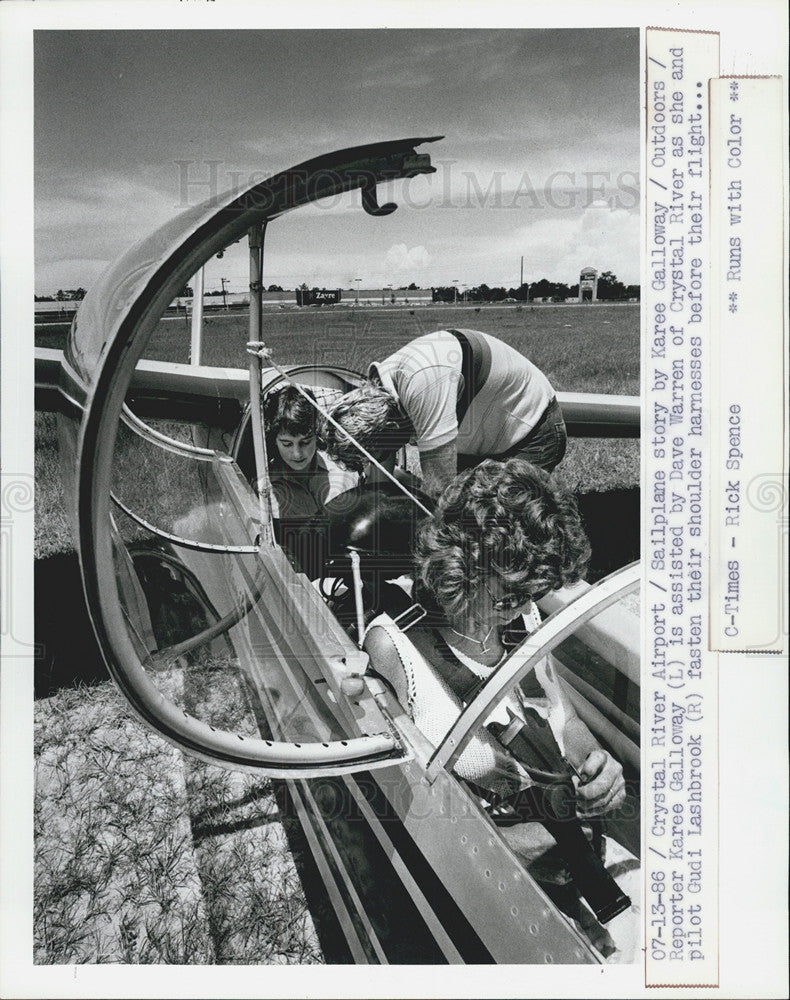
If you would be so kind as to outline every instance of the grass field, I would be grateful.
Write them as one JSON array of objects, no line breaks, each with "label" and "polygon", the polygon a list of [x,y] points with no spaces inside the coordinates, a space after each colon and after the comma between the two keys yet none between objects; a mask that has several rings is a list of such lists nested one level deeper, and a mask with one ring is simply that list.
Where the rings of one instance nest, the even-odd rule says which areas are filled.
[{"label": "grass field", "polygon": [[[560,306],[455,307],[297,309],[267,310],[264,316],[264,338],[279,363],[337,364],[363,372],[371,360],[383,357],[411,337],[443,327],[477,327],[503,339],[536,362],[557,390],[637,395],[639,391],[639,310],[637,306]],[[578,494],[596,493],[639,486],[639,446],[636,440],[571,439],[567,455],[555,474],[565,487]],[[36,556],[44,556],[71,547],[62,508],[53,417],[36,415]],[[203,362],[210,365],[246,368],[247,321],[245,313],[209,313],[205,319]],[[150,359],[187,363],[189,348],[189,332],[184,317],[163,318],[144,353]],[[35,340],[39,346],[64,347],[67,326],[38,329]]]},{"label": "grass field", "polygon": [[[505,341],[534,361],[558,390],[639,394],[639,312],[636,306],[486,307],[443,307],[430,308],[316,308],[304,310],[290,309],[266,311],[263,320],[263,338],[280,363],[335,363],[364,372],[370,361],[386,356],[410,339],[436,329],[452,327],[481,329]],[[247,338],[246,317],[242,314],[216,314],[205,317],[205,346],[203,360],[206,364],[246,367],[247,360],[244,349]],[[189,337],[185,320],[168,319],[161,322],[145,354],[154,360],[188,361]]]},{"label": "grass field", "polygon": [[322,960],[320,949],[268,781],[206,765],[183,756],[132,718],[114,687],[108,683],[68,689],[38,702],[35,715],[35,808],[34,962],[45,964],[120,963],[165,964],[306,964]]},{"label": "grass field", "polygon": [[[339,364],[364,372],[369,362],[387,355],[410,339],[440,328],[478,328],[505,341],[534,361],[558,390],[631,394],[639,394],[639,308],[637,304],[611,305],[583,305],[488,306],[392,308],[364,307],[358,309],[342,307],[267,309],[263,317],[263,338],[279,363]],[[247,318],[243,312],[205,314],[203,364],[246,368]],[[148,345],[145,356],[154,360],[189,362],[189,328],[185,316],[164,317]],[[63,347],[67,326],[38,329],[35,342],[40,346]]]},{"label": "grass field", "polygon": [[[300,963],[321,961],[321,951],[276,811],[270,785],[189,760],[140,727],[130,716],[116,688],[107,683],[54,689],[36,703],[36,801],[35,961],[42,963],[121,962],[156,963]],[[639,392],[639,310],[632,307],[539,307],[467,308],[280,310],[264,314],[264,337],[279,362],[337,364],[360,370],[412,337],[444,326],[477,327],[500,337],[533,359],[559,390],[635,394]],[[602,508],[607,540],[616,538],[618,517],[613,497],[639,486],[638,441],[571,440],[568,453],[555,475],[585,503]],[[55,417],[36,414],[36,558],[50,565],[73,549],[61,495]],[[246,368],[246,317],[233,313],[206,316],[204,364]],[[187,362],[189,334],[183,317],[162,320],[145,354],[154,359]],[[63,347],[64,331],[56,328],[36,332],[39,345]],[[63,645],[72,645],[76,619],[63,625]],[[162,490],[162,483],[145,482],[149,494]]]}]

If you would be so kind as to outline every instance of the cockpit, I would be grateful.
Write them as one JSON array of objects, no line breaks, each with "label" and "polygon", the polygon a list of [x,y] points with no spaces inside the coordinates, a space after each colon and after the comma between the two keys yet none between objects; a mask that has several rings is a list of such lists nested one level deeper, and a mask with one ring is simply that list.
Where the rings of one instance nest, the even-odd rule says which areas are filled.
[{"label": "cockpit", "polygon": [[[226,199],[192,208],[127,253],[88,294],[75,319],[60,375],[62,460],[90,615],[108,668],[138,717],[185,751],[212,763],[289,780],[399,771],[392,785],[428,815],[453,815],[480,856],[481,879],[499,883],[499,870],[515,873],[520,903],[510,901],[500,960],[524,961],[523,928],[516,918],[520,904],[546,908],[507,837],[491,833],[512,826],[496,801],[459,775],[485,721],[512,701],[548,656],[568,685],[576,710],[634,776],[639,768],[638,567],[630,567],[596,585],[545,597],[542,627],[518,640],[511,653],[441,731],[422,729],[365,638],[371,622],[383,613],[405,633],[421,618],[411,576],[415,534],[432,505],[395,476],[385,487],[353,483],[310,516],[283,515],[273,504],[263,412],[270,396],[290,385],[325,417],[336,400],[363,381],[361,373],[334,364],[294,365],[268,351],[261,297],[266,226],[288,211],[331,193],[359,189],[363,208],[373,216],[387,214],[396,206],[377,204],[376,184],[433,171],[428,155],[415,150],[426,138],[354,148],[308,162]],[[171,300],[206,260],[238,240],[246,240],[250,264],[250,301],[245,334],[249,370],[150,364],[140,360]],[[557,961],[599,960],[559,913],[544,912],[557,937]],[[638,850],[638,800],[620,838]],[[438,871],[451,860],[427,842],[420,847]],[[411,462],[405,450],[398,460],[402,470]]]}]

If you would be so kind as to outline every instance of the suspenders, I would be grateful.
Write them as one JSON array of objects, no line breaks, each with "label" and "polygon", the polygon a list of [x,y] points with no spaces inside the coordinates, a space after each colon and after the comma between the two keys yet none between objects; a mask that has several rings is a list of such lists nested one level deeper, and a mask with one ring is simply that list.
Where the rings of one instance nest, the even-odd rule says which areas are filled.
[{"label": "suspenders", "polygon": [[491,352],[489,344],[476,331],[462,331],[453,329],[448,331],[458,341],[462,355],[461,373],[463,380],[463,388],[456,403],[456,416],[459,429],[463,419],[473,400],[489,376],[491,367]]}]

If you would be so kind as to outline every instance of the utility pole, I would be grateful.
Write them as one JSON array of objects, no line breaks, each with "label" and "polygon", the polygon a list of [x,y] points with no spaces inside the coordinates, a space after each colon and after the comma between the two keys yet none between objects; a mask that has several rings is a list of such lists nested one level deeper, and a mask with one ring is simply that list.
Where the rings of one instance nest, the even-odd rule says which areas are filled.
[{"label": "utility pole", "polygon": [[522,254],[521,259],[520,279],[519,288],[521,288],[522,287],[524,282],[523,279],[523,274],[524,258]]},{"label": "utility pole", "polygon": [[222,287],[223,307],[224,310],[227,310],[226,290],[225,286],[229,279],[223,277],[219,280],[221,280]]}]

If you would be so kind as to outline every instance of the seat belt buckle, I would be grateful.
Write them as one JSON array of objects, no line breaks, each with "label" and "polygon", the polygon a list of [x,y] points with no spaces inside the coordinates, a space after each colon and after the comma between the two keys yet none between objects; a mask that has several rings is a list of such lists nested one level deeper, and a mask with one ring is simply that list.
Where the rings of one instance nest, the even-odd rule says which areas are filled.
[{"label": "seat belt buckle", "polygon": [[398,626],[401,631],[405,632],[414,625],[426,617],[427,612],[423,606],[418,603],[414,603],[393,619],[394,623]]}]

